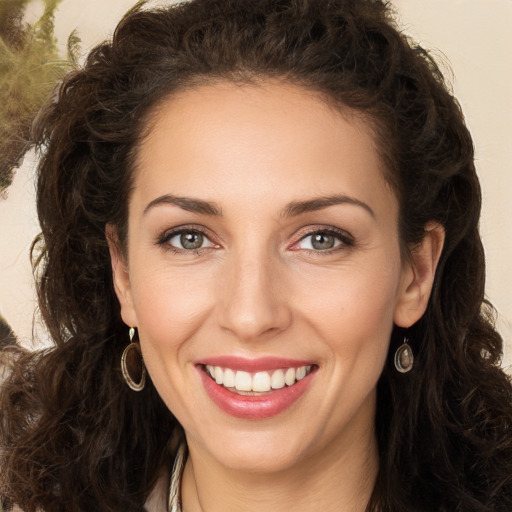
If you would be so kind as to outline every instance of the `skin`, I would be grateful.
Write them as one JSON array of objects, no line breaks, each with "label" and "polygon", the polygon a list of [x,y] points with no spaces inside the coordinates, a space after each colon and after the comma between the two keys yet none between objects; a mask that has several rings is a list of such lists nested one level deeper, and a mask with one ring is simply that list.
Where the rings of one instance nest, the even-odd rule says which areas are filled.
[{"label": "skin", "polygon": [[[182,492],[184,511],[363,511],[370,496],[379,466],[374,427],[376,384],[384,366],[393,324],[406,328],[419,319],[426,308],[443,239],[442,227],[429,223],[423,243],[412,252],[413,258],[402,259],[398,234],[398,202],[387,181],[368,127],[363,118],[333,110],[317,95],[293,85],[270,81],[257,85],[210,84],[179,92],[162,103],[152,120],[150,133],[140,146],[129,208],[127,257],[111,242],[114,282],[125,324],[137,327],[146,367],[160,395],[184,427],[190,453],[184,474]],[[235,418],[220,409],[205,393],[195,362],[221,354],[252,358],[270,356],[312,361],[317,369],[304,395],[288,409],[273,417],[260,420]],[[190,211],[179,205],[158,201],[164,194],[210,201],[222,215]],[[203,247],[197,251],[182,249],[179,237],[168,233],[183,225],[206,232]],[[289,212],[291,203],[335,195],[350,199],[313,210]],[[319,250],[312,247],[311,231],[339,230],[332,249]]]}]

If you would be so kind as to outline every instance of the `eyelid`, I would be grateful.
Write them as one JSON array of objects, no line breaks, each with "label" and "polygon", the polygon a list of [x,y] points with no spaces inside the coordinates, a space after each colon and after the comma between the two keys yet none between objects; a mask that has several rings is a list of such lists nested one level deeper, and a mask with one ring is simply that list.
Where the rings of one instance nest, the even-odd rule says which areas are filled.
[{"label": "eyelid", "polygon": [[[355,239],[350,233],[345,230],[332,226],[323,226],[319,225],[302,228],[289,248],[296,251],[301,250],[317,253],[328,253],[355,245]],[[197,253],[201,251],[213,248],[219,248],[220,244],[215,241],[215,237],[210,230],[200,225],[190,224],[186,224],[167,229],[157,238],[156,244],[176,252],[185,253]],[[197,232],[202,234],[212,245],[196,249],[186,249],[177,247],[169,244],[168,241],[179,234]],[[316,234],[325,234],[336,237],[341,243],[330,249],[321,250],[296,248],[296,247],[303,239]]]},{"label": "eyelid", "polygon": [[[291,250],[303,250],[318,253],[328,253],[355,245],[355,239],[349,232],[332,226],[312,226],[302,230],[295,241],[291,245]],[[323,250],[305,249],[296,248],[297,245],[306,238],[316,234],[325,234],[336,237],[341,243],[332,248]]]},{"label": "eyelid", "polygon": [[[181,225],[165,230],[162,234],[158,236],[156,243],[161,246],[165,246],[167,248],[177,252],[188,253],[195,253],[207,249],[219,247],[219,244],[214,241],[214,237],[209,230],[202,226],[194,225]],[[186,233],[192,233],[195,232],[202,234],[211,244],[210,246],[204,247],[197,249],[185,249],[169,244],[169,241],[176,236]]]}]

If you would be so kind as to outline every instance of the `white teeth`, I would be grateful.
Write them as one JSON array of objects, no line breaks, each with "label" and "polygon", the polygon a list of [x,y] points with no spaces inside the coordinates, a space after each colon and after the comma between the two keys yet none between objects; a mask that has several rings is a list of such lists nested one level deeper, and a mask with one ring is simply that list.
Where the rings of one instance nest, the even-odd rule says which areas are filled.
[{"label": "white teeth", "polygon": [[252,391],[263,392],[270,391],[271,387],[271,378],[268,372],[258,372],[254,375],[252,383]]},{"label": "white teeth", "polygon": [[272,372],[264,371],[257,372],[253,374],[243,371],[236,371],[229,368],[223,368],[218,366],[206,365],[206,372],[215,380],[217,384],[222,385],[227,388],[235,389],[240,392],[268,392],[272,390],[282,389],[285,385],[290,386],[303,379],[311,370],[312,366],[304,366],[296,368],[278,369]]},{"label": "white teeth", "polygon": [[296,373],[296,377],[297,381],[302,380],[306,375],[306,367],[301,367],[297,369]]},{"label": "white teeth", "polygon": [[285,374],[285,381],[286,385],[290,386],[294,384],[295,382],[296,374],[296,370],[293,368],[288,368]]},{"label": "white teeth", "polygon": [[274,389],[280,389],[284,387],[285,385],[285,379],[284,372],[280,369],[277,370],[273,372],[271,379],[271,388]]},{"label": "white teeth", "polygon": [[224,370],[223,386],[227,387],[235,387],[235,372],[229,368]]},{"label": "white teeth", "polygon": [[250,373],[243,371],[237,371],[235,378],[235,388],[239,391],[252,391],[252,378]]}]

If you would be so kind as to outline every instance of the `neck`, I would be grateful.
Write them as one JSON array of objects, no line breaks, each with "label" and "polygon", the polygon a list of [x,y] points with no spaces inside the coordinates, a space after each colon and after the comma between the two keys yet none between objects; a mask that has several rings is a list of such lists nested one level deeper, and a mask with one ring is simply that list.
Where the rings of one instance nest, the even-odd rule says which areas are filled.
[{"label": "neck", "polygon": [[378,451],[374,430],[370,432],[362,432],[357,438],[351,437],[350,442],[330,444],[312,457],[305,458],[292,467],[273,473],[245,472],[224,467],[207,458],[198,450],[189,444],[190,454],[183,474],[182,493],[183,512],[224,512],[228,510],[259,512],[290,512],[311,512],[321,510],[325,512],[364,512],[374,487],[378,468]]}]

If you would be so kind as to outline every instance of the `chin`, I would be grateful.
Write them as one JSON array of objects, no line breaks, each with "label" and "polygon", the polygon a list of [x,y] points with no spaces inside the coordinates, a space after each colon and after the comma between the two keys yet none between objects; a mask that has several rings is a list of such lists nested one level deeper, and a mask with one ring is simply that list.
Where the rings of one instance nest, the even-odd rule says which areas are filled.
[{"label": "chin", "polygon": [[[206,450],[218,463],[233,471],[253,473],[275,473],[285,471],[300,463],[304,457],[304,442],[300,443],[298,439],[290,439],[290,432],[281,433],[278,429],[272,430],[270,426],[268,430],[258,431],[232,432],[226,436],[219,436],[211,435],[207,438],[209,446],[202,446],[201,450]],[[188,440],[190,449],[194,449],[194,440]],[[212,446],[209,439],[217,439],[216,445]]]}]

